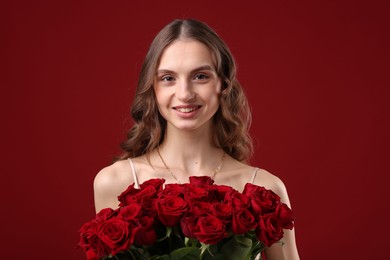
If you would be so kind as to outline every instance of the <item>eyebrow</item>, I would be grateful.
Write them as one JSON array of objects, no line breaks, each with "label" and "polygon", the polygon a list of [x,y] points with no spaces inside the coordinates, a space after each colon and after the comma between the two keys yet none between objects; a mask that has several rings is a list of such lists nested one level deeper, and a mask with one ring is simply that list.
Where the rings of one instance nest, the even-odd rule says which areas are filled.
[{"label": "eyebrow", "polygon": [[[201,66],[190,71],[191,74],[198,71],[205,70],[216,71],[209,65],[205,65]],[[161,74],[170,73],[174,74],[175,72],[171,70],[163,69],[159,69],[158,71],[157,69],[156,75]]]}]

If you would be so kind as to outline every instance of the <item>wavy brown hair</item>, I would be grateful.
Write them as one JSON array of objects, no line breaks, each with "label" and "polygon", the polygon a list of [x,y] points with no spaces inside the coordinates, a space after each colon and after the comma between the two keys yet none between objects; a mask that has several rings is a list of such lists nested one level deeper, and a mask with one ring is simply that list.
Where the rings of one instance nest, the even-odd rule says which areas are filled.
[{"label": "wavy brown hair", "polygon": [[204,23],[193,19],[187,19],[185,20],[175,20],[163,28],[155,37],[148,51],[142,66],[136,91],[134,100],[131,109],[131,115],[134,120],[134,124],[128,132],[127,139],[120,145],[124,152],[118,159],[126,159],[143,155],[153,150],[159,146],[163,140],[166,129],[166,120],[160,115],[153,87],[154,80],[160,57],[165,49],[176,40],[181,39],[190,39],[198,41],[206,45],[212,52],[216,61],[216,71],[222,82],[222,90],[220,94],[220,106],[213,118],[214,124],[214,133],[212,141],[214,145],[221,148],[228,154],[239,161],[247,162],[252,153],[252,142],[248,132],[251,121],[251,114],[247,100],[239,83],[236,78],[236,65],[233,57],[227,46],[221,39],[214,30]]}]

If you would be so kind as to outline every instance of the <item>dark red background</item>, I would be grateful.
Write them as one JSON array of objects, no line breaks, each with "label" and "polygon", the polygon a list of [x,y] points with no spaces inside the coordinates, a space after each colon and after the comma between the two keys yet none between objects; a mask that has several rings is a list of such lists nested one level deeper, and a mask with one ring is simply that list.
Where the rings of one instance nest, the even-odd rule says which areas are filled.
[{"label": "dark red background", "polygon": [[384,1],[309,1],[305,2],[287,1],[142,1],[109,1],[15,1],[1,4],[1,61],[4,65],[1,74],[1,140],[2,146],[1,181],[2,185],[1,236],[1,259],[84,259],[83,253],[75,248],[78,238],[78,227],[94,216],[92,183],[95,174],[120,152],[118,146],[130,124],[128,113],[141,63],[150,42],[159,29],[174,18],[198,18],[208,23],[226,40],[236,58],[239,69],[239,78],[247,93],[253,109],[253,124],[251,131],[256,141],[256,153],[252,161],[282,178],[287,186],[296,216],[297,242],[302,259],[388,259],[389,179],[389,53],[388,4]]}]

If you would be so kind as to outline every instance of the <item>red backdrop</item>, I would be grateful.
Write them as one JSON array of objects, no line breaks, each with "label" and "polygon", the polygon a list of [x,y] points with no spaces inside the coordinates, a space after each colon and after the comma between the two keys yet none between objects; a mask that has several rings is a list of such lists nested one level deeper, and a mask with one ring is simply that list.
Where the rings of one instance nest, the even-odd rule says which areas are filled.
[{"label": "red backdrop", "polygon": [[196,18],[207,22],[226,40],[236,58],[239,69],[239,78],[247,93],[253,109],[253,124],[251,131],[256,142],[256,153],[252,162],[278,175],[286,183],[296,216],[297,242],[302,259],[384,259],[389,256],[387,249],[388,220],[389,142],[389,31],[386,26],[389,7],[385,2],[333,1],[309,1],[305,3],[292,1],[174,1],[151,2],[115,0],[108,1],[14,1],[1,7],[1,61],[5,65],[1,73],[2,205],[1,215],[2,259],[84,259],[82,252],[75,249],[78,238],[78,227],[94,216],[92,183],[95,174],[120,152],[118,147],[130,123],[128,112],[141,63],[150,42],[159,29],[174,18]]}]

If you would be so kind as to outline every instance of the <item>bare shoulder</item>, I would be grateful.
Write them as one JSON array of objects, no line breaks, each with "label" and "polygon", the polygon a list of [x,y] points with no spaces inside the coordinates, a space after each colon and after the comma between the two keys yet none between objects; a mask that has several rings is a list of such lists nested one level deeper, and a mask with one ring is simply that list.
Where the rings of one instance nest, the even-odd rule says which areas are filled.
[{"label": "bare shoulder", "polygon": [[274,192],[280,196],[282,201],[288,205],[290,206],[289,198],[288,197],[287,190],[285,185],[281,179],[275,175],[263,169],[259,169],[256,176],[254,183],[254,184],[265,187],[266,188],[273,191]]},{"label": "bare shoulder", "polygon": [[[116,162],[111,165],[101,169],[95,177],[94,182],[94,187],[101,189],[112,189],[112,187],[115,187],[119,185],[125,180],[132,181],[132,176],[130,171],[131,169],[127,160],[122,160]],[[131,180],[128,179],[131,178]]]},{"label": "bare shoulder", "polygon": [[94,188],[94,192],[95,208],[97,212],[104,208],[110,207],[111,208],[117,208],[118,204],[117,197],[134,181],[131,173],[131,169],[128,161],[126,160],[115,162],[115,163],[100,170],[96,176],[95,176],[93,188]]}]

